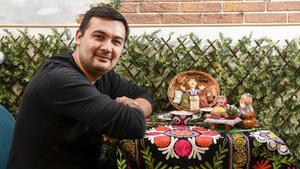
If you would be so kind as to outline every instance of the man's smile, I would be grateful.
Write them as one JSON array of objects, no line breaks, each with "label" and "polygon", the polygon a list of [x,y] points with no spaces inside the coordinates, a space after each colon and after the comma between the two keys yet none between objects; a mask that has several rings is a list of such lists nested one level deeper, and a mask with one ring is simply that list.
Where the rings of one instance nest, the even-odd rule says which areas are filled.
[{"label": "man's smile", "polygon": [[96,59],[103,62],[107,62],[112,60],[112,57],[109,55],[95,55]]}]

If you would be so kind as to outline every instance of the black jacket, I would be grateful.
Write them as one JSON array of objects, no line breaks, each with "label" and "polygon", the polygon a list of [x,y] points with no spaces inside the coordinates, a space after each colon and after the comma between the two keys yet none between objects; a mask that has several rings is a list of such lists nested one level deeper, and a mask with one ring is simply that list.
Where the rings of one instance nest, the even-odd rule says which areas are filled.
[{"label": "black jacket", "polygon": [[99,154],[99,148],[102,134],[118,139],[133,139],[143,137],[145,130],[145,122],[143,113],[138,109],[116,103],[115,98],[119,96],[126,96],[132,98],[144,98],[148,100],[152,103],[151,97],[141,88],[121,78],[112,70],[98,80],[94,85],[86,78],[81,70],[77,67],[71,54],[65,54],[65,55],[53,57],[47,60],[35,74],[26,88],[22,97],[22,100],[17,118],[12,146],[8,164],[8,169],[95,169],[97,165],[97,161]]}]

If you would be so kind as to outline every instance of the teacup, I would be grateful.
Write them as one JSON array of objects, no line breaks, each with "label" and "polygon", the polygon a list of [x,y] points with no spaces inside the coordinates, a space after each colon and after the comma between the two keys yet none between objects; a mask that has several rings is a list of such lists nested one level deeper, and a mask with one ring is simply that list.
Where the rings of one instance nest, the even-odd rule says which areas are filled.
[{"label": "teacup", "polygon": [[193,114],[192,112],[184,111],[171,111],[170,114],[171,114],[172,124],[179,125],[186,125],[192,121]]}]

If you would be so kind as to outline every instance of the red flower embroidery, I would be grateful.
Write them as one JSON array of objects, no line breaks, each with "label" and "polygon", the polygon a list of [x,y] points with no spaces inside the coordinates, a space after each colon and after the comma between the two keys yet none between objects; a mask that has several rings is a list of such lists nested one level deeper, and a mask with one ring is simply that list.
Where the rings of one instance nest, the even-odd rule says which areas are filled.
[{"label": "red flower embroidery", "polygon": [[175,149],[176,154],[182,157],[186,157],[191,153],[192,147],[190,142],[184,139],[181,139],[177,141],[174,146],[174,151]]},{"label": "red flower embroidery", "polygon": [[153,131],[155,132],[147,132],[146,135],[149,136],[153,136],[161,134],[161,132],[157,132]]},{"label": "red flower embroidery", "polygon": [[183,137],[181,136],[186,137],[191,136],[194,134],[190,131],[186,130],[172,130],[171,132],[174,136]]},{"label": "red flower embroidery", "polygon": [[213,139],[211,137],[203,136],[200,136],[196,137],[196,142],[198,146],[203,147],[208,147],[213,143]]},{"label": "red flower embroidery", "polygon": [[193,127],[192,130],[198,132],[205,131],[209,130],[208,129],[201,127]]},{"label": "red flower embroidery", "polygon": [[171,129],[169,127],[163,126],[159,126],[154,129],[157,131],[169,131]]},{"label": "red flower embroidery", "polygon": [[157,147],[162,148],[167,147],[170,143],[171,140],[169,136],[158,136],[154,138],[154,143],[155,143]]},{"label": "red flower embroidery", "polygon": [[215,136],[219,135],[219,133],[214,131],[202,131],[201,133],[206,136]]},{"label": "red flower embroidery", "polygon": [[270,169],[271,167],[271,165],[270,165],[268,160],[260,160],[262,161],[257,161],[253,168],[254,169]]}]

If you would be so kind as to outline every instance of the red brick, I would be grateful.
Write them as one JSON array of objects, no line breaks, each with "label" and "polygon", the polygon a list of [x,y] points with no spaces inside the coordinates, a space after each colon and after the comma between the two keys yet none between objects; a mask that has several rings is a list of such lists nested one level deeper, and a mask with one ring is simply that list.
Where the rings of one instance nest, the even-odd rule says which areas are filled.
[{"label": "red brick", "polygon": [[285,13],[261,13],[259,14],[246,14],[245,17],[245,22],[248,23],[286,23],[287,21],[287,14]]},{"label": "red brick", "polygon": [[265,2],[224,2],[224,8],[223,6],[225,12],[238,12],[242,11],[249,12],[260,12],[265,11]]},{"label": "red brick", "polygon": [[159,2],[161,0],[139,0],[142,2]]},{"label": "red brick", "polygon": [[129,24],[158,24],[162,23],[160,21],[160,14],[134,14],[126,13],[128,14],[123,14],[127,20]]},{"label": "red brick", "polygon": [[183,3],[182,6],[182,12],[220,12],[222,11],[222,7],[221,3],[202,2],[196,3],[198,2],[193,2],[195,3]]},{"label": "red brick", "polygon": [[141,0],[123,0],[121,1],[122,3],[125,2],[125,3],[128,2],[139,2]]},{"label": "red brick", "polygon": [[291,23],[300,23],[300,13],[292,13],[288,14],[288,22]]},{"label": "red brick", "polygon": [[138,11],[139,4],[137,3],[121,3],[121,5],[119,11],[122,13],[138,13],[139,9]]},{"label": "red brick", "polygon": [[202,21],[201,14],[163,14],[162,17],[162,24],[197,24],[202,23]]},{"label": "red brick", "polygon": [[270,11],[300,11],[300,2],[298,1],[289,1],[285,2],[268,2],[267,5],[267,10]]},{"label": "red brick", "polygon": [[188,2],[201,2],[204,0],[160,0],[160,2],[185,2],[183,3]]},{"label": "red brick", "polygon": [[142,3],[140,7],[140,11],[143,13],[154,12],[161,12],[165,13],[174,12],[179,12],[181,7],[181,3]]},{"label": "red brick", "polygon": [[203,23],[209,24],[226,23],[242,23],[243,21],[243,15],[241,14],[203,14]]},{"label": "red brick", "polygon": [[[223,2],[220,0],[202,0],[203,2],[208,1],[218,1]],[[243,0],[223,0],[226,1],[245,1]]]}]

